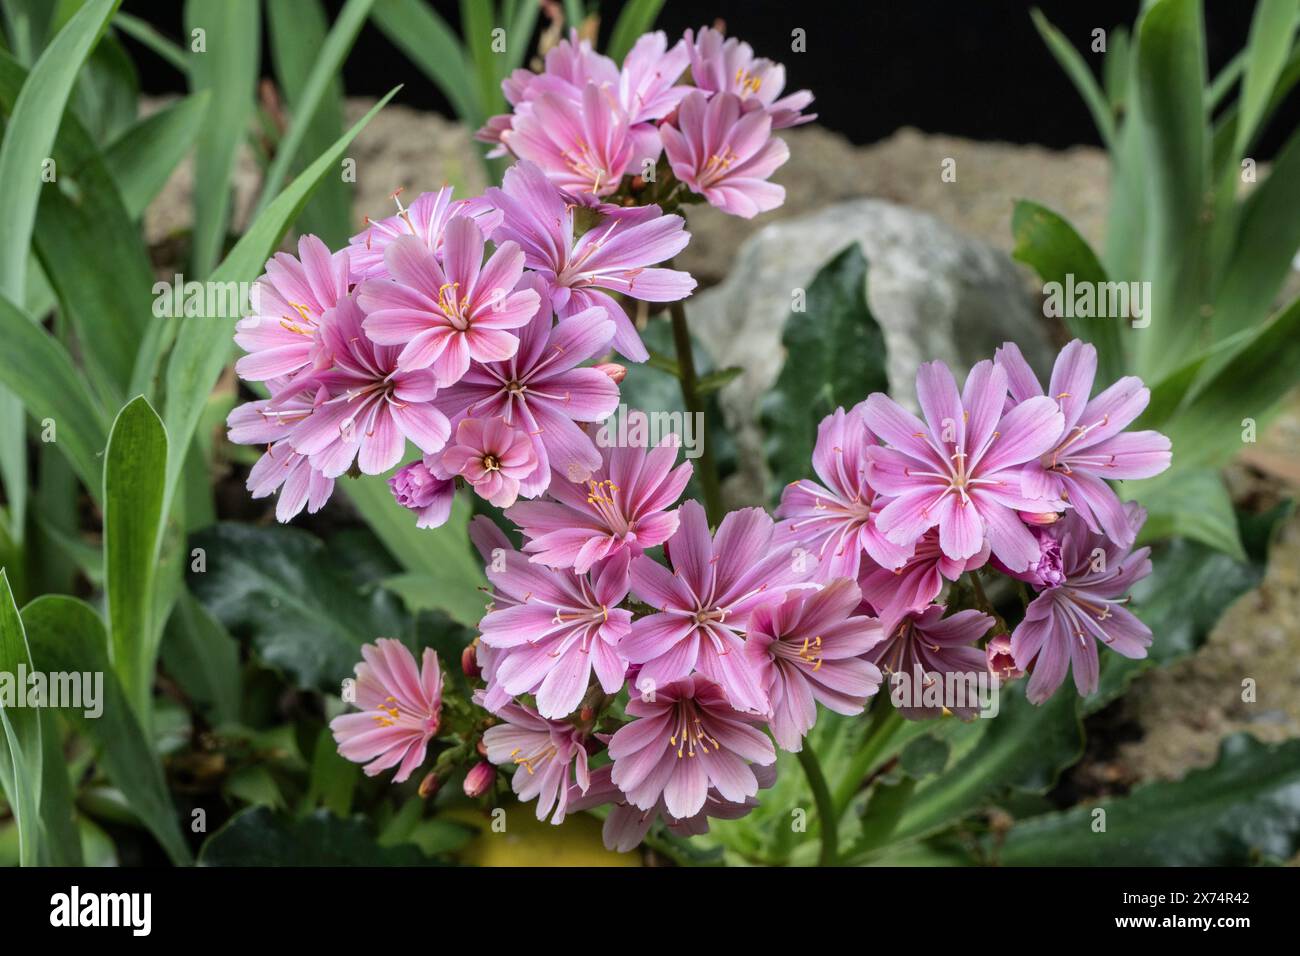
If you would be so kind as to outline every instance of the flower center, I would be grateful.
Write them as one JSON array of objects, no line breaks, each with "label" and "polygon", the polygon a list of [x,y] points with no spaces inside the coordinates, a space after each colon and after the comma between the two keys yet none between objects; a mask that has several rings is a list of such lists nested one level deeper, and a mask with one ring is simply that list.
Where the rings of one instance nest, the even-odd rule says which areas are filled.
[{"label": "flower center", "polygon": [[669,735],[670,744],[675,747],[678,758],[695,757],[697,748],[701,754],[707,754],[711,745],[715,751],[721,749],[718,741],[708,733],[703,726],[701,718],[693,702],[683,701],[677,705],[673,733]]}]

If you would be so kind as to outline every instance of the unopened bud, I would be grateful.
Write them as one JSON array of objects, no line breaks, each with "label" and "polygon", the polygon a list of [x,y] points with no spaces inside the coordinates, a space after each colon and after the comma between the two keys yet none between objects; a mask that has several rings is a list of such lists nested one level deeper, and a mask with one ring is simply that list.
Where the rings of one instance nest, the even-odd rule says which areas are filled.
[{"label": "unopened bud", "polygon": [[604,373],[615,383],[621,383],[624,379],[627,373],[627,367],[616,363],[603,363],[595,366],[595,369]]},{"label": "unopened bud", "polygon": [[579,716],[580,721],[584,723],[588,723],[594,719],[594,709],[588,705],[581,708]]},{"label": "unopened bud", "polygon": [[1060,519],[1061,515],[1057,512],[1043,512],[1037,513],[1020,511],[1016,512],[1023,522],[1029,525],[1044,527],[1049,526],[1055,523]]},{"label": "unopened bud", "polygon": [[473,679],[477,679],[481,677],[482,671],[477,660],[477,646],[478,642],[476,638],[470,645],[466,646],[462,652],[461,659],[461,664],[462,670],[466,677]]},{"label": "unopened bud", "polygon": [[482,756],[487,757],[487,747],[483,739],[481,737],[476,744],[476,751]]},{"label": "unopened bud", "polygon": [[491,764],[485,761],[481,761],[470,770],[465,779],[463,787],[465,795],[471,798],[477,798],[482,796],[490,790],[495,779],[495,770]]},{"label": "unopened bud", "polygon": [[419,786],[418,791],[419,796],[424,799],[428,799],[434,796],[441,786],[441,780],[436,773],[431,771],[424,777]]}]

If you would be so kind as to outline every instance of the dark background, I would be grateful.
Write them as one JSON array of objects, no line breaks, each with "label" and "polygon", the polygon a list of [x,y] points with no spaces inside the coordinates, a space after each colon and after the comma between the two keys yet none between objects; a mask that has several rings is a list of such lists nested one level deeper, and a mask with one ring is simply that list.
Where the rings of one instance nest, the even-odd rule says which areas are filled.
[{"label": "dark background", "polygon": [[[749,41],[758,53],[786,64],[789,90],[813,89],[820,123],[861,144],[886,137],[901,126],[986,140],[1039,143],[1058,148],[1078,144],[1101,145],[1088,112],[1036,32],[1028,12],[1037,5],[1099,72],[1101,56],[1090,51],[1092,29],[1132,25],[1138,10],[1137,0],[874,0],[668,0],[657,24],[675,39],[685,29],[724,19],[728,33]],[[452,115],[440,92],[373,26],[366,24],[346,65],[343,78],[349,94],[379,96],[400,82],[399,102]],[[1204,0],[1211,76],[1245,45],[1254,4],[1250,0]],[[174,39],[182,36],[182,4],[169,0],[126,0],[123,9],[146,19]],[[130,39],[146,92],[181,91],[181,75]],[[1268,159],[1300,119],[1300,103],[1292,96],[1261,140],[1257,155]],[[608,35],[622,0],[602,0],[602,42]],[[458,2],[435,0],[433,5],[451,25],[458,25]],[[807,53],[790,52],[791,29],[807,30]],[[325,0],[332,18],[343,0]]]}]

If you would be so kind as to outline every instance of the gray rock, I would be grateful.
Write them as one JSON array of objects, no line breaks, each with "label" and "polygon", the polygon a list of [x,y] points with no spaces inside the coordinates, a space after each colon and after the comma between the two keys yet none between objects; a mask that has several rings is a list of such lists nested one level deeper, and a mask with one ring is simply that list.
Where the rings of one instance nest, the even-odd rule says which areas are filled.
[{"label": "gray rock", "polygon": [[740,469],[726,490],[732,504],[761,502],[766,478],[757,416],[762,397],[774,383],[784,360],[781,337],[794,289],[807,287],[820,268],[840,251],[856,241],[869,264],[867,288],[869,306],[883,330],[888,352],[887,369],[892,393],[904,404],[914,408],[914,377],[920,362],[940,358],[960,376],[1004,341],[1015,341],[1041,374],[1050,368],[1049,325],[1027,295],[1023,277],[1006,255],[984,242],[961,235],[934,217],[883,200],[859,199],[828,206],[817,213],[768,225],[741,246],[734,268],[722,283],[687,300],[687,312],[692,330],[718,366],[740,366],[745,371],[719,395],[728,427],[736,437]]}]

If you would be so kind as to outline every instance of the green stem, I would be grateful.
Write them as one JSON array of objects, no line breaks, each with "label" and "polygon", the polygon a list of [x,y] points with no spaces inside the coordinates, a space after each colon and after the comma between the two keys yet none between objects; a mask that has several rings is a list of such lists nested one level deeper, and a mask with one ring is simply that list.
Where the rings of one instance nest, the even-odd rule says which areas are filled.
[{"label": "green stem", "polygon": [[678,375],[683,399],[688,413],[692,414],[701,425],[700,436],[700,453],[696,473],[700,480],[705,500],[704,505],[710,524],[716,526],[723,516],[720,482],[711,447],[712,442],[704,432],[705,414],[705,405],[698,391],[698,379],[693,353],[693,349],[683,303],[678,301],[670,304],[671,321],[678,367]]},{"label": "green stem", "polygon": [[979,609],[993,618],[996,623],[995,631],[1006,633],[1008,629],[1002,617],[996,612],[988,598],[979,579],[977,570],[973,570],[967,573],[972,583],[977,605]]},{"label": "green stem", "polygon": [[878,700],[871,716],[871,721],[862,744],[853,758],[835,795],[835,806],[838,813],[842,813],[862,785],[864,779],[873,768],[903,719],[896,709],[887,700]]},{"label": "green stem", "polygon": [[818,865],[823,866],[833,866],[837,864],[838,846],[839,814],[835,810],[826,780],[818,760],[808,741],[805,738],[802,749],[796,754],[808,780],[815,801],[821,834],[821,848]]}]

